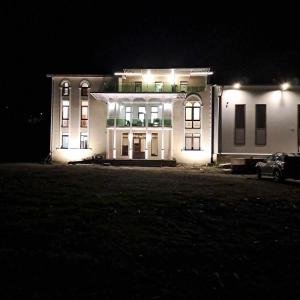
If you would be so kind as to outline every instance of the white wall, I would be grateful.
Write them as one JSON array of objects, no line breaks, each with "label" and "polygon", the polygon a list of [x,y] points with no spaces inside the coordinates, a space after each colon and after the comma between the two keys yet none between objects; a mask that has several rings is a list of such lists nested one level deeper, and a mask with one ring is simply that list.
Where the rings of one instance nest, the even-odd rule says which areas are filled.
[{"label": "white wall", "polygon": [[[237,90],[225,88],[222,96],[222,153],[259,153],[263,154],[277,152],[298,152],[298,139],[297,118],[298,104],[300,104],[300,89],[282,91],[275,87],[246,87],[248,88]],[[255,145],[255,104],[266,104],[266,146],[259,146]],[[246,108],[245,145],[238,146],[234,144],[235,104],[245,104]]]}]

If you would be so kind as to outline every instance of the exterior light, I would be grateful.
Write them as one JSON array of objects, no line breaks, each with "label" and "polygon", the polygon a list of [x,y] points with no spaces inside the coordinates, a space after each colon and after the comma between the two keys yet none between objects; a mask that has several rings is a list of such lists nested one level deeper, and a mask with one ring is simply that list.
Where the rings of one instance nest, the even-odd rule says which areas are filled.
[{"label": "exterior light", "polygon": [[282,90],[286,90],[290,88],[290,83],[286,82],[286,83],[281,84],[281,88]]},{"label": "exterior light", "polygon": [[151,70],[148,70],[146,75],[145,73],[143,76],[143,81],[146,83],[152,83],[153,81],[153,76],[150,71]]},{"label": "exterior light", "polygon": [[117,76],[141,76],[142,74],[143,73],[138,73],[134,72],[130,73],[132,72],[115,72],[114,75]]},{"label": "exterior light", "polygon": [[192,72],[191,71],[190,76],[206,76],[213,75],[214,73],[210,71],[207,72],[205,71],[201,72]]},{"label": "exterior light", "polygon": [[175,83],[175,73],[173,68],[171,71],[171,73],[168,77],[168,80],[171,85],[174,85]]},{"label": "exterior light", "polygon": [[234,89],[240,89],[241,88],[241,84],[239,83],[235,83],[233,86]]}]

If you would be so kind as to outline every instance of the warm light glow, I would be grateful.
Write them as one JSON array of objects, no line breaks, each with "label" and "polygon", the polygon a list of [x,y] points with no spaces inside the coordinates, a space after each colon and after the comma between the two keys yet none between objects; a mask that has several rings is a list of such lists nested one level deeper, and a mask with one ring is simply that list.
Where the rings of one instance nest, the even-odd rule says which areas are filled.
[{"label": "warm light glow", "polygon": [[149,83],[147,84],[152,83],[153,83],[154,79],[153,80],[153,76],[150,71],[149,69],[147,72],[148,73],[143,75],[143,79],[144,83]]},{"label": "warm light glow", "polygon": [[235,83],[233,86],[234,89],[240,89],[241,88],[241,84],[239,83]]},{"label": "warm light glow", "polygon": [[171,71],[171,73],[168,77],[168,81],[171,85],[175,84],[175,72],[173,68]]},{"label": "warm light glow", "polygon": [[115,72],[114,75],[119,76],[141,76],[142,74],[143,73],[130,72],[132,73],[128,72]]},{"label": "warm light glow", "polygon": [[282,90],[286,90],[290,88],[290,83],[286,82],[282,84],[281,83],[281,88]]},{"label": "warm light glow", "polygon": [[206,76],[215,74],[211,71],[207,72],[192,72],[191,71],[190,76]]}]

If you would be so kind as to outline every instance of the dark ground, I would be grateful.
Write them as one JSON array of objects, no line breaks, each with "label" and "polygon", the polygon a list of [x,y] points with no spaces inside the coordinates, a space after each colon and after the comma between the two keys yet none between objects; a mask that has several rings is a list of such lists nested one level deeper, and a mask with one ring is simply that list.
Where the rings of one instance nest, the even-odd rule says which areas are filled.
[{"label": "dark ground", "polygon": [[177,168],[125,168],[90,166],[65,166],[22,164],[0,165],[0,272],[1,278],[0,299],[226,299],[300,299],[300,183],[294,182],[276,184],[268,180],[258,181],[253,176],[225,175],[213,168],[205,170]]}]

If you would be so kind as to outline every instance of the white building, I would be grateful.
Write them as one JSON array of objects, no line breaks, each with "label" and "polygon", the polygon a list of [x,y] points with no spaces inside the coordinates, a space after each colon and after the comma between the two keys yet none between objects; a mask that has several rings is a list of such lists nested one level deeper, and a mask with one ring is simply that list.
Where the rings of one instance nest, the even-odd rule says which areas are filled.
[{"label": "white building", "polygon": [[208,76],[213,75],[209,68],[198,69],[132,69],[117,73],[112,76],[94,75],[49,75],[52,79],[51,132],[50,150],[53,160],[63,162],[82,160],[99,154],[110,160],[175,160],[179,163],[192,163],[203,164],[233,156],[246,156],[265,155],[278,151],[299,152],[299,129],[300,87],[285,87],[285,91],[276,86],[235,87],[229,86],[222,87],[208,84]]}]

